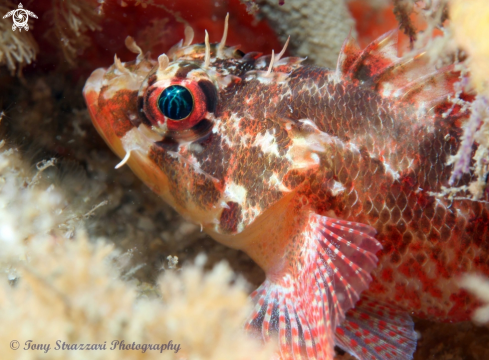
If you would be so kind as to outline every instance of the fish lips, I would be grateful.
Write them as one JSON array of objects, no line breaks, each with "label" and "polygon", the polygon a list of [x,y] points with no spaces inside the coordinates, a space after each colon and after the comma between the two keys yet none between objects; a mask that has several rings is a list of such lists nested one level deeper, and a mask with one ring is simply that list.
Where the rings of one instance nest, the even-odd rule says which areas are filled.
[{"label": "fish lips", "polygon": [[120,157],[124,157],[125,151],[122,145],[121,139],[126,133],[139,124],[137,113],[137,89],[125,88],[123,79],[110,76],[109,72],[112,68],[99,68],[92,73],[84,86],[83,93],[93,124],[100,135],[115,153]]}]

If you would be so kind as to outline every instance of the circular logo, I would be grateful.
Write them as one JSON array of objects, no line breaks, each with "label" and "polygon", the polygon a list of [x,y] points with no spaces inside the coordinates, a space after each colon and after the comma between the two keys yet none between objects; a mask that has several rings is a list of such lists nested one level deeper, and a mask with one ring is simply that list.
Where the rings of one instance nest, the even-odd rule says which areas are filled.
[{"label": "circular logo", "polygon": [[27,20],[28,22],[28,16],[29,14],[23,9],[18,9],[14,12],[13,17],[13,21],[16,26],[20,28],[22,28],[26,25],[28,29]]},{"label": "circular logo", "polygon": [[6,18],[12,16],[13,22],[12,30],[14,31],[18,28],[20,32],[23,29],[27,31],[29,30],[28,21],[29,16],[31,16],[35,18],[37,18],[37,16],[32,12],[23,8],[23,6],[20,2],[17,9],[9,12],[2,18]]},{"label": "circular logo", "polygon": [[18,349],[20,345],[18,341],[17,340],[13,340],[10,342],[10,346],[12,350],[16,350]]}]

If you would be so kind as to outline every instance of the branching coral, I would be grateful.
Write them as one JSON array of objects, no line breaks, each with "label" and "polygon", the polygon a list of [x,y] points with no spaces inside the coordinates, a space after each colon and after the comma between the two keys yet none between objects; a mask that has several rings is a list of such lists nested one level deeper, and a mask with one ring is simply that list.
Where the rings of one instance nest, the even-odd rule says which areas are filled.
[{"label": "branching coral", "polygon": [[477,179],[470,184],[468,188],[474,199],[481,199],[486,186],[486,180],[489,169],[489,103],[486,97],[481,95],[471,104],[471,115],[468,121],[464,125],[464,132],[461,145],[456,155],[449,159],[449,163],[454,163],[454,167],[450,181],[451,185],[465,173],[470,173],[470,168],[473,144],[476,142],[478,146],[473,158],[475,162],[474,167],[474,171]]},{"label": "branching coral", "polygon": [[[469,56],[466,61],[470,72],[470,80],[471,84],[479,94],[471,106],[471,116],[464,126],[464,133],[462,143],[456,156],[450,159],[448,163],[454,163],[454,168],[450,182],[452,183],[466,173],[472,170],[478,179],[469,184],[468,189],[474,199],[481,199],[487,186],[487,176],[489,172],[489,97],[489,88],[486,83],[489,76],[489,42],[486,35],[489,30],[489,6],[487,2],[478,0],[468,3],[457,0],[453,0],[450,5],[450,13],[453,35],[459,47],[465,50]],[[473,143],[477,144],[477,149],[472,158]],[[473,160],[473,169],[469,167]]]},{"label": "branching coral", "polygon": [[473,85],[478,92],[489,96],[489,88],[488,84],[489,74],[489,40],[487,36],[489,32],[489,3],[485,0],[475,0],[468,2],[461,0],[452,0],[450,6],[450,16],[454,37],[459,46],[465,50],[469,56],[469,64],[471,75],[471,81]]},{"label": "branching coral", "polygon": [[[249,308],[245,284],[239,279],[231,286],[234,276],[227,264],[221,263],[205,276],[203,270],[204,258],[197,258],[198,264],[186,267],[178,272],[167,271],[160,279],[158,289],[162,295],[162,300],[156,297],[138,297],[138,291],[134,286],[119,279],[112,265],[117,256],[112,247],[101,243],[92,244],[82,235],[71,241],[32,241],[26,248],[29,260],[13,263],[20,276],[14,288],[4,280],[0,283],[0,340],[6,346],[13,340],[20,341],[23,359],[37,359],[42,351],[22,351],[28,339],[37,344],[51,344],[50,349],[47,353],[50,359],[70,359],[83,358],[86,351],[55,350],[56,344],[106,344],[106,350],[90,351],[90,359],[211,359],[215,360],[246,359],[252,354],[254,359],[269,359],[272,353],[270,348],[262,348],[260,344],[247,336],[241,328]],[[113,341],[123,341],[127,344],[141,344],[141,349],[120,351],[120,342],[112,351]],[[7,349],[1,349],[2,359],[18,359],[18,353]],[[145,344],[160,345],[157,350],[143,349]],[[161,345],[165,344],[166,350],[161,351]],[[172,340],[173,348],[168,345]]]},{"label": "branching coral", "polygon": [[94,31],[100,29],[98,22],[98,13],[96,4],[91,1],[53,0],[53,7],[51,13],[53,20],[54,28],[51,30],[55,32],[54,39],[59,39],[64,56],[69,63],[73,65],[75,61],[77,54],[89,45],[90,41],[84,33],[88,30]]},{"label": "branching coral", "polygon": [[18,153],[14,148],[0,152],[0,241],[3,257],[7,256],[12,250],[15,254],[18,249],[15,245],[34,236],[44,238],[63,221],[56,214],[56,209],[62,205],[62,195],[53,188],[41,189],[35,186],[39,179],[39,175],[32,175],[24,163],[20,161]]}]

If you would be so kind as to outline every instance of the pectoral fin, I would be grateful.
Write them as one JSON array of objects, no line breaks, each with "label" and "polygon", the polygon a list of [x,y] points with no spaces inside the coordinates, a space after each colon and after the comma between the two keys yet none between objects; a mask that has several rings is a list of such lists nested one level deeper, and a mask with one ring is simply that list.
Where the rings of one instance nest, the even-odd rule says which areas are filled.
[{"label": "pectoral fin", "polygon": [[380,243],[373,237],[375,230],[367,225],[339,220],[316,214],[311,212],[307,216],[306,221],[300,221],[291,236],[293,240],[285,257],[287,263],[279,274],[267,275],[267,280],[251,295],[256,304],[255,309],[248,324],[249,329],[262,335],[265,340],[278,336],[282,359],[333,359],[336,327],[344,318],[346,313],[358,300],[361,292],[367,288],[371,278],[370,273],[377,264],[376,252],[381,249]]}]

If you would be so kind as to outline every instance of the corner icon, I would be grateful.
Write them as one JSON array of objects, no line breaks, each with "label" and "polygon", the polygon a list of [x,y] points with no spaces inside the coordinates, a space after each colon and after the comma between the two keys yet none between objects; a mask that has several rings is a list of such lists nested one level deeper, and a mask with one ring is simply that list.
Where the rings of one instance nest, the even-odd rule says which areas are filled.
[{"label": "corner icon", "polygon": [[38,17],[32,12],[23,8],[23,4],[19,3],[18,8],[9,12],[3,16],[4,19],[8,17],[12,16],[13,22],[12,30],[14,31],[18,28],[20,32],[21,32],[23,28],[25,31],[29,31],[28,20],[29,16],[33,16],[32,17],[37,19]]}]

